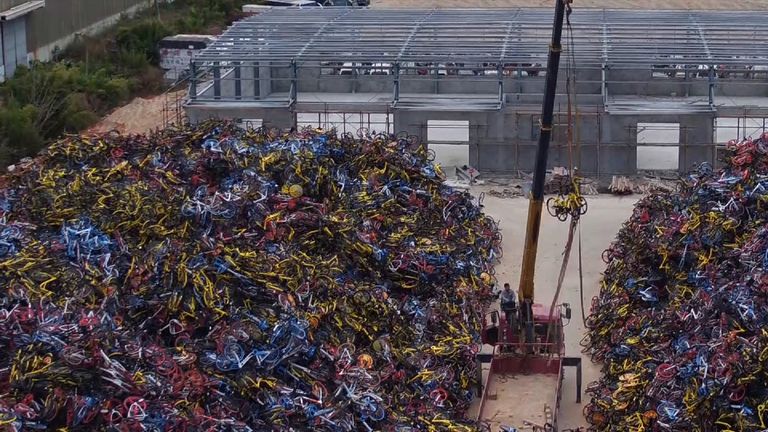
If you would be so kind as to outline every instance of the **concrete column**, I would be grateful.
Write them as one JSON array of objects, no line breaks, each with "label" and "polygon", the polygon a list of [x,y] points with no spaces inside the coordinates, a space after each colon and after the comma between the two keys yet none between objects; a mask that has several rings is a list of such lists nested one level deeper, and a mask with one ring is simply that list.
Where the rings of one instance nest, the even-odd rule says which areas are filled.
[{"label": "concrete column", "polygon": [[639,117],[631,115],[604,115],[601,120],[602,124],[601,132],[602,134],[599,163],[601,174],[635,174],[637,170],[637,125]]},{"label": "concrete column", "polygon": [[243,63],[240,67],[240,95],[242,100],[254,100],[258,95],[258,86],[254,74],[258,74],[258,68],[253,66],[251,63]]},{"label": "concrete column", "polygon": [[481,126],[481,122],[483,122],[482,116],[477,115],[473,115],[469,121],[468,141],[469,165],[475,167],[479,170],[481,165],[482,165],[480,152],[489,150],[482,145],[483,138],[485,137],[485,126]]},{"label": "concrete column", "polygon": [[704,162],[713,163],[715,158],[715,147],[714,128],[715,118],[714,114],[707,113],[687,116],[681,116],[680,121],[681,134],[680,139],[679,168],[679,172],[686,172],[690,170],[695,166]]},{"label": "concrete column", "polygon": [[263,118],[263,125],[267,127],[285,129],[289,129],[296,126],[296,114],[287,108],[270,108],[264,110]]},{"label": "concrete column", "polygon": [[393,129],[393,133],[398,134],[404,132],[410,135],[418,136],[421,142],[426,143],[427,139],[426,130],[426,119],[420,112],[396,110],[392,114],[394,127]]},{"label": "concrete column", "polygon": [[258,92],[256,95],[256,99],[262,99],[268,96],[272,92],[272,88],[271,77],[272,77],[271,68],[268,62],[261,62],[258,67],[258,71],[256,74],[258,81]]},{"label": "concrete column", "polygon": [[214,99],[221,99],[221,89],[222,87],[221,82],[222,76],[221,71],[222,67],[220,66],[219,62],[214,62],[213,69],[213,95]]}]

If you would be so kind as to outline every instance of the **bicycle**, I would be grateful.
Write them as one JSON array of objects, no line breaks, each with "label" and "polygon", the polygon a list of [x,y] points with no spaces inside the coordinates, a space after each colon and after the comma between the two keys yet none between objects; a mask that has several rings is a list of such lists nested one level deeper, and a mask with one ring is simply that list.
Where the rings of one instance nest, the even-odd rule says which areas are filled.
[{"label": "bicycle", "polygon": [[571,182],[571,186],[568,192],[561,190],[556,197],[549,197],[546,202],[546,207],[549,214],[561,221],[566,221],[570,216],[573,220],[577,220],[587,212],[588,208],[588,204],[586,200],[580,193],[580,180],[574,176]]}]

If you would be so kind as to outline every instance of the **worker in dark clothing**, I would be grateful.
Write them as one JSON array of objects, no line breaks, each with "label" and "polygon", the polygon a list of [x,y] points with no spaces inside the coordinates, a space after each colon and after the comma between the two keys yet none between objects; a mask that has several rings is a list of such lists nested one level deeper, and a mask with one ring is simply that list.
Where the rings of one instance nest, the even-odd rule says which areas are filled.
[{"label": "worker in dark clothing", "polygon": [[503,289],[500,294],[500,305],[501,311],[505,314],[505,318],[508,324],[513,329],[515,325],[516,316],[517,312],[516,301],[516,293],[512,291],[509,283],[505,283]]}]

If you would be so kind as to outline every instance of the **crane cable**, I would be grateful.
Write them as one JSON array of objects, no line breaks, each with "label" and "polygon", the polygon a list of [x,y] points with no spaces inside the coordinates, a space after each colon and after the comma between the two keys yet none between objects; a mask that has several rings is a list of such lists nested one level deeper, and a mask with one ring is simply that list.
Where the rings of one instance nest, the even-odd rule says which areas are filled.
[{"label": "crane cable", "polygon": [[[578,116],[578,108],[576,100],[575,87],[576,82],[575,71],[574,36],[570,18],[572,11],[570,4],[571,0],[560,0],[566,2],[566,41],[567,45],[566,80],[567,106],[567,140],[569,156],[569,175],[572,179],[574,189],[579,187],[574,178],[573,150],[574,134],[574,105],[576,114]],[[576,229],[579,229],[579,269],[582,319],[584,323],[586,322],[583,298],[582,246],[579,219],[572,216],[560,271],[558,277],[557,288],[550,307],[548,322],[551,322],[557,304],[564,280]],[[550,342],[551,328],[549,325],[546,340],[546,344]]]},{"label": "crane cable", "polygon": [[[573,154],[574,140],[577,147],[579,142],[573,138],[578,135],[577,133],[579,114],[576,88],[575,55],[575,45],[572,26],[570,20],[570,10],[566,17],[566,38],[569,48],[567,51],[568,59],[566,63],[566,75],[567,79],[566,84],[568,115],[568,129],[569,173],[574,177],[574,159]],[[582,248],[581,225],[575,221],[578,226],[578,258],[579,280],[580,304],[582,322],[586,328],[586,311],[584,305],[584,294]],[[573,187],[580,187],[577,183]]]},{"label": "crane cable", "polygon": [[[576,91],[575,52],[575,45],[572,26],[569,18],[570,12],[566,17],[566,39],[569,45],[567,66],[566,73],[567,77],[568,117],[568,130],[569,159],[571,173],[573,173],[573,154],[574,136],[578,137],[578,129],[579,111]],[[584,305],[583,261],[582,258],[582,245],[581,226],[579,223],[578,228],[578,259],[580,300],[582,323],[586,329],[586,311]],[[573,119],[571,109],[571,96],[573,93],[573,106],[576,120]],[[576,145],[580,148],[578,141]]]}]

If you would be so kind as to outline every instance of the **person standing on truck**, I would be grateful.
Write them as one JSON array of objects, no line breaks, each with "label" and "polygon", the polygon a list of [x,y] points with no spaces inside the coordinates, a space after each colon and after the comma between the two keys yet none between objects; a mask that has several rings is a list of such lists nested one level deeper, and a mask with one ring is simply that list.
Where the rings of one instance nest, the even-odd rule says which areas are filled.
[{"label": "person standing on truck", "polygon": [[503,289],[500,294],[500,307],[502,312],[503,312],[508,325],[512,328],[514,328],[517,310],[516,305],[516,293],[512,291],[509,283],[505,283]]}]

